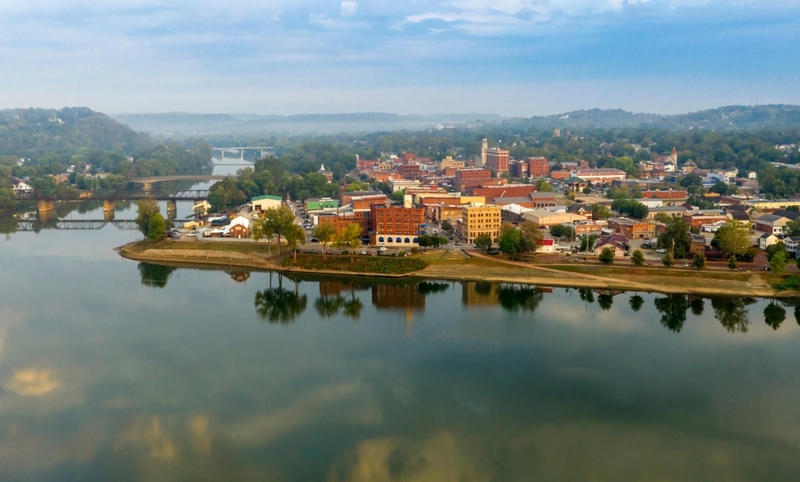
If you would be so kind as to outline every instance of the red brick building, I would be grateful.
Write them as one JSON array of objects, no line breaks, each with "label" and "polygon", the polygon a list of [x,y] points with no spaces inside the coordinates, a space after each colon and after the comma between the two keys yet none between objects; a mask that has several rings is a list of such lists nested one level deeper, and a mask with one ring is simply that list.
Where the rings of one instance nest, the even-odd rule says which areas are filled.
[{"label": "red brick building", "polygon": [[369,227],[371,244],[375,245],[396,246],[417,246],[417,238],[421,230],[420,225],[424,223],[425,208],[408,208],[396,206],[384,206],[373,204],[370,210],[370,218]]},{"label": "red brick building", "polygon": [[550,172],[550,166],[547,159],[543,157],[531,157],[526,159],[528,166],[528,175],[531,177],[540,178],[547,177]]},{"label": "red brick building", "polygon": [[414,180],[418,180],[420,176],[420,165],[416,163],[405,163],[398,166],[397,173],[401,175],[403,179]]},{"label": "red brick building", "polygon": [[499,186],[481,187],[483,186],[469,188],[468,191],[469,195],[474,196],[484,196],[487,200],[499,197],[524,197],[537,191],[537,188],[535,184],[509,184],[507,185]]},{"label": "red brick building", "polygon": [[496,148],[491,148],[486,151],[487,161],[487,167],[497,173],[508,172],[509,166],[509,151]]},{"label": "red brick building", "polygon": [[359,212],[347,213],[346,215],[326,214],[318,216],[318,225],[329,224],[333,225],[336,230],[337,235],[341,235],[350,224],[358,224],[361,228],[361,235],[364,236],[368,234],[369,230],[369,220],[367,216],[368,212],[364,211]]}]

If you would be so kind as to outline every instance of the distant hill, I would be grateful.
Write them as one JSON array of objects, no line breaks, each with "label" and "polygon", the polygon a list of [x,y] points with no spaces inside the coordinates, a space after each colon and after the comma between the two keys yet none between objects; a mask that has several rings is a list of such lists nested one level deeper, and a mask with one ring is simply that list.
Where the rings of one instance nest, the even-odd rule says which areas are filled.
[{"label": "distant hill", "polygon": [[548,130],[556,128],[622,128],[649,127],[672,130],[695,129],[727,130],[732,129],[756,130],[761,129],[783,130],[800,127],[800,106],[788,105],[766,105],[762,106],[730,106],[679,115],[665,115],[629,112],[619,109],[589,109],[548,116],[536,116],[529,118],[507,118],[492,114],[464,114],[402,115],[387,113],[309,114],[287,116],[247,114],[199,114],[177,113],[147,114],[118,114],[111,117],[138,131],[161,135],[188,136],[215,136],[229,134],[328,134],[408,130],[418,130],[457,125],[493,124],[519,128]]},{"label": "distant hill", "polygon": [[402,115],[387,113],[311,114],[304,114],[287,116],[247,114],[208,114],[165,113],[161,114],[119,114],[111,116],[116,120],[136,130],[160,135],[193,136],[204,136],[226,134],[282,133],[295,134],[330,134],[364,132],[391,131],[407,129],[426,129],[441,125],[445,126],[473,122],[497,122],[503,120],[502,116],[490,114],[448,114],[426,115]]},{"label": "distant hill", "polygon": [[734,129],[751,130],[769,129],[780,130],[800,128],[800,106],[792,105],[765,105],[761,106],[728,106],[691,113],[674,115],[664,115],[628,112],[623,110],[603,110],[599,109],[583,110],[549,116],[538,116],[525,119],[509,119],[502,122],[505,126],[538,129],[571,128],[628,128],[649,127],[672,130],[699,129],[728,130]]},{"label": "distant hill", "polygon": [[106,151],[121,150],[130,155],[136,148],[149,147],[153,144],[148,136],[140,134],[105,115],[87,108],[80,107],[57,110],[47,109],[16,109],[0,110],[0,157],[14,155],[20,157],[37,158],[48,155],[72,155],[82,148],[96,148]]}]

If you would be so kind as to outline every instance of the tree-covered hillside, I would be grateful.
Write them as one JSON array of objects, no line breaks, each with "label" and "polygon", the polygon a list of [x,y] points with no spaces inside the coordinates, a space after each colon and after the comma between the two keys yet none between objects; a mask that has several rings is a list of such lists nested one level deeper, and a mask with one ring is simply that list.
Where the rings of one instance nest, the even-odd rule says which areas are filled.
[{"label": "tree-covered hillside", "polygon": [[56,156],[63,160],[64,156],[73,156],[80,148],[94,148],[106,151],[119,151],[131,156],[136,148],[152,147],[152,141],[145,135],[140,134],[121,124],[103,114],[87,108],[65,108],[60,110],[40,109],[17,109],[0,111],[0,156],[17,156],[36,160],[46,156]]}]

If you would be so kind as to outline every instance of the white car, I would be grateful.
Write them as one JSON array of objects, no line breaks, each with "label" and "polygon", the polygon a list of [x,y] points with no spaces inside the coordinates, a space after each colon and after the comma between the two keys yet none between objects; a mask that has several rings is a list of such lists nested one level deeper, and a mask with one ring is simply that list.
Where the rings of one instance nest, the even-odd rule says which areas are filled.
[{"label": "white car", "polygon": [[666,253],[666,249],[664,248],[659,248],[655,249],[656,254],[657,253],[664,254]]}]

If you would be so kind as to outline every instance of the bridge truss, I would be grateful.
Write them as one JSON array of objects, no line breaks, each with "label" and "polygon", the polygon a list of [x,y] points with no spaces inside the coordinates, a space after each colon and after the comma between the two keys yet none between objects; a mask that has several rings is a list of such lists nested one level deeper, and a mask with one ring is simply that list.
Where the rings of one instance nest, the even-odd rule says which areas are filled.
[{"label": "bridge truss", "polygon": [[124,191],[106,192],[89,192],[81,191],[50,195],[46,196],[36,191],[21,193],[16,193],[16,199],[20,201],[133,201],[149,198],[162,201],[200,201],[208,198],[209,190],[181,190],[171,194],[163,191],[140,191],[122,190]]}]

